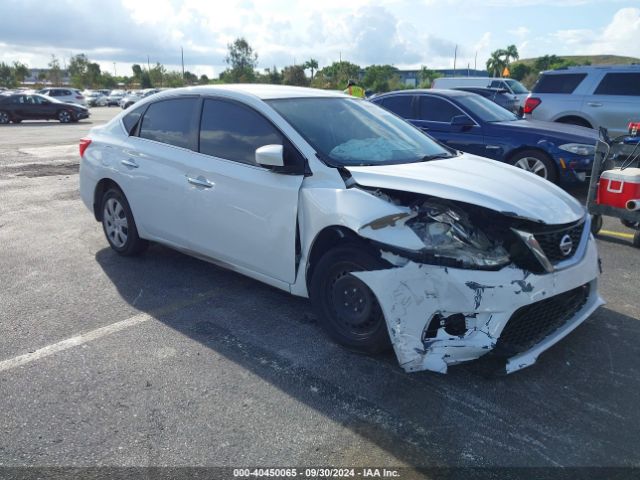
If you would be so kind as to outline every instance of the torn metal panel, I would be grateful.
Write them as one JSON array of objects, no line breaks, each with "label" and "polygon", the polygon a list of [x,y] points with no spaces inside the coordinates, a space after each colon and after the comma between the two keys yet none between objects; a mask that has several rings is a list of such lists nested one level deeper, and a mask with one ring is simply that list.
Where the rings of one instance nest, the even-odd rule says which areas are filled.
[{"label": "torn metal panel", "polygon": [[[586,304],[559,329],[545,338],[528,351],[513,357],[508,364],[507,373],[533,364],[540,353],[553,345],[586,319],[603,302],[597,291],[598,261],[594,240],[590,239],[583,261],[570,268],[536,276],[511,265],[498,271],[468,270],[429,265],[408,261],[404,265],[384,270],[353,273],[370,287],[377,297],[385,316],[390,337],[400,365],[407,371],[430,370],[446,374],[448,366],[480,357],[494,349],[502,331],[514,312],[521,307],[552,297],[589,283],[591,287]],[[460,314],[465,316],[466,330],[463,335],[451,335],[445,326],[440,326],[433,337],[426,332],[436,315],[441,319]],[[394,265],[402,265],[397,257],[389,257]]]}]

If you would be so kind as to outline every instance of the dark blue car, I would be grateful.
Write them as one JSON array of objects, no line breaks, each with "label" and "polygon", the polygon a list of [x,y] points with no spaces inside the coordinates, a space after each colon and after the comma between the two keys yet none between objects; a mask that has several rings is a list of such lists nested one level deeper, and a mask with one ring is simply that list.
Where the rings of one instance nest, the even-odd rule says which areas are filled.
[{"label": "dark blue car", "polygon": [[591,170],[595,146],[598,136],[595,130],[571,125],[522,119],[480,95],[463,91],[430,89],[432,90],[404,90],[376,96],[371,101],[404,118],[440,142],[454,149],[509,163],[525,169],[556,183],[584,182]]}]

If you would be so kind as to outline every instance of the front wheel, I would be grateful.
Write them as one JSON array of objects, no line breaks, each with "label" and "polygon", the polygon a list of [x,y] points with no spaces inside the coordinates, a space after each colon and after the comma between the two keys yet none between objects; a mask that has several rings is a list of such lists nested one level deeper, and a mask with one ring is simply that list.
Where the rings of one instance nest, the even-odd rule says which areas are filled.
[{"label": "front wheel", "polygon": [[603,225],[603,220],[602,215],[593,215],[592,218],[591,228],[591,232],[593,235],[597,235],[600,231]]},{"label": "front wheel", "polygon": [[314,270],[310,286],[310,298],[323,327],[336,342],[346,347],[360,352],[375,353],[387,350],[390,345],[385,318],[376,297],[366,284],[351,273],[355,272],[382,269],[388,266],[379,258],[355,245],[347,245],[330,250],[320,260]]},{"label": "front wheel", "polygon": [[10,122],[10,118],[8,113],[4,111],[0,111],[0,124],[7,124]]},{"label": "front wheel", "polygon": [[557,173],[555,165],[547,155],[539,151],[533,150],[525,150],[515,155],[511,160],[512,165],[535,174],[553,183],[557,183]]},{"label": "front wheel", "polygon": [[102,202],[102,224],[105,235],[112,249],[122,256],[131,256],[139,254],[147,248],[148,242],[139,237],[134,219],[129,205],[123,193],[117,189],[110,189],[103,195]]},{"label": "front wheel", "polygon": [[62,123],[68,123],[72,121],[72,117],[71,113],[67,110],[61,110],[58,114],[58,120]]}]

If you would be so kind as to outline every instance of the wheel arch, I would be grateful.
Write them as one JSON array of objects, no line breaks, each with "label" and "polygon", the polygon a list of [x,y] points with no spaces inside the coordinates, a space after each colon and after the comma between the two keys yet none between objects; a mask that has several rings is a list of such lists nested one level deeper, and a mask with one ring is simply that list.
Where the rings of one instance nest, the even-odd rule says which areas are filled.
[{"label": "wheel arch", "polygon": [[557,163],[553,157],[547,152],[543,149],[539,147],[535,146],[520,146],[508,152],[504,157],[506,162],[513,165],[513,159],[519,154],[526,151],[534,151],[543,155],[549,159],[554,166],[556,175],[560,176],[560,172]]},{"label": "wheel arch", "polygon": [[588,119],[581,115],[573,114],[564,115],[554,120],[554,122],[561,123],[578,125],[579,126],[584,126],[588,128],[594,128],[592,121],[588,120]]},{"label": "wheel arch", "polygon": [[115,188],[124,194],[123,190],[117,182],[110,178],[102,178],[96,185],[94,190],[93,203],[93,208],[94,216],[97,221],[102,221],[102,212],[100,206],[100,202],[105,192],[111,188]]}]

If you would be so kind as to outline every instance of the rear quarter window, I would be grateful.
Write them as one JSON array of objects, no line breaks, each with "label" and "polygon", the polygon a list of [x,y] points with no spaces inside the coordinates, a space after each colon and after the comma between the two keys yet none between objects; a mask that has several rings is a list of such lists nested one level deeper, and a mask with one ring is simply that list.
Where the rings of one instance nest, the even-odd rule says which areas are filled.
[{"label": "rear quarter window", "polygon": [[606,95],[640,96],[640,73],[633,73],[607,73],[602,80],[593,94]]},{"label": "rear quarter window", "polygon": [[533,93],[550,93],[571,94],[583,80],[587,75],[583,73],[577,74],[566,73],[568,74],[550,74],[542,75],[532,90]]}]

